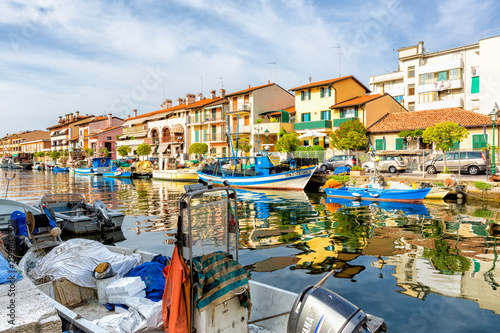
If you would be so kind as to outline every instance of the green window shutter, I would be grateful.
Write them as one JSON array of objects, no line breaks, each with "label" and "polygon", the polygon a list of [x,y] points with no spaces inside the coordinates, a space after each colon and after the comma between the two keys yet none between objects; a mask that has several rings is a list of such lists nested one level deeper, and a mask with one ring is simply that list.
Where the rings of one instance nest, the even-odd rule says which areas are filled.
[{"label": "green window shutter", "polygon": [[355,107],[355,116],[357,119],[358,115],[358,107]]},{"label": "green window shutter", "polygon": [[301,115],[301,122],[304,122],[304,118],[305,114],[303,112]]},{"label": "green window shutter", "polygon": [[305,93],[304,91],[301,91],[301,101],[303,101],[305,96],[304,97]]},{"label": "green window shutter", "polygon": [[404,148],[404,139],[402,138],[396,138],[396,150],[403,150]]},{"label": "green window shutter", "polygon": [[199,142],[199,132],[197,129],[195,132],[195,142]]},{"label": "green window shutter", "polygon": [[479,134],[477,135],[473,135],[473,149],[479,149],[487,147],[487,142],[485,139],[483,134]]},{"label": "green window shutter", "polygon": [[325,92],[323,87],[321,88],[320,89],[320,97],[323,98],[324,96],[324,92]]},{"label": "green window shutter", "polygon": [[378,150],[383,150],[383,140],[381,139],[376,139],[375,142],[375,149]]},{"label": "green window shutter", "polygon": [[459,141],[455,141],[452,146],[451,149],[452,150],[459,150],[460,148],[460,143]]},{"label": "green window shutter", "polygon": [[472,77],[471,93],[479,93],[479,76],[475,76],[477,77]]},{"label": "green window shutter", "polygon": [[331,87],[328,87],[328,96],[331,97]]},{"label": "green window shutter", "polygon": [[284,111],[280,112],[282,113],[281,121],[284,123],[289,123],[290,116],[289,118],[289,112]]},{"label": "green window shutter", "polygon": [[340,118],[344,118],[344,111],[342,108],[340,111]]}]

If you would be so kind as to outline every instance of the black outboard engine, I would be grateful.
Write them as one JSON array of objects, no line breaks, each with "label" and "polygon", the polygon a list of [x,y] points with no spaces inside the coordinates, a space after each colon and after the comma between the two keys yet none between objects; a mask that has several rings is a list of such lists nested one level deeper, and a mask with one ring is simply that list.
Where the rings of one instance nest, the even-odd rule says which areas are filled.
[{"label": "black outboard engine", "polygon": [[361,333],[367,333],[372,332],[367,323],[367,315],[357,307],[337,294],[323,287],[311,286],[307,286],[300,294],[295,301],[289,316],[287,333],[304,332]]},{"label": "black outboard engine", "polygon": [[94,211],[96,215],[97,219],[97,223],[99,224],[101,230],[110,229],[110,228],[114,228],[115,224],[112,221],[103,202],[99,200],[95,200],[93,204]]}]

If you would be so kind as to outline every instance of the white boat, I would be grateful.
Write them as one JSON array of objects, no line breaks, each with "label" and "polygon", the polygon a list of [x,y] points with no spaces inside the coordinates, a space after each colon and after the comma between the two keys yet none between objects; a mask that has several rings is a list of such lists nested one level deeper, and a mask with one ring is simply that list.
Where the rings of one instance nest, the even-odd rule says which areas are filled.
[{"label": "white boat", "polygon": [[119,211],[107,208],[100,200],[96,200],[91,204],[87,203],[82,195],[74,193],[61,193],[59,194],[49,194],[41,198],[39,205],[40,209],[44,209],[52,210],[55,217],[61,220],[61,228],[63,232],[67,232],[79,235],[106,231],[117,230],[121,228],[125,215]]},{"label": "white boat", "polygon": [[285,165],[274,165],[268,156],[257,156],[255,157],[223,158],[219,158],[214,162],[210,164],[206,164],[198,174],[199,178],[205,182],[219,185],[223,185],[226,181],[231,187],[245,188],[303,190],[318,166],[305,166],[297,165],[296,161],[292,159]]},{"label": "white boat", "polygon": [[5,234],[9,229],[9,225],[10,225],[9,221],[13,212],[18,211],[25,213],[30,212],[36,215],[41,214],[40,210],[34,207],[24,203],[13,200],[7,199],[0,199],[0,231]]},{"label": "white boat", "polygon": [[[98,246],[88,240],[72,239],[50,251],[29,251],[21,261],[19,265],[24,275],[41,282],[41,276],[52,276],[54,280],[38,284],[38,288],[51,298],[63,322],[63,331],[71,327],[76,332],[105,332],[114,325],[154,330],[163,332],[162,312],[167,313],[166,320],[171,324],[177,319],[169,315],[178,309],[163,312],[162,308],[180,303],[179,311],[185,314],[189,311],[191,320],[177,320],[188,332],[279,332],[330,331],[350,333],[367,332],[378,332],[385,329],[384,321],[380,318],[367,315],[354,305],[320,285],[328,276],[315,286],[307,286],[300,295],[248,279],[246,271],[238,264],[238,225],[237,216],[230,207],[237,207],[236,194],[232,188],[205,189],[201,184],[185,186],[189,189],[179,202],[180,214],[177,237],[179,241],[174,248],[169,269],[165,269],[167,290],[177,287],[184,291],[184,284],[177,281],[175,267],[186,258],[191,273],[184,277],[190,282],[189,293],[190,302],[179,303],[169,300],[169,293],[163,295],[163,302],[141,301],[142,297],[127,297],[122,301],[129,306],[129,311],[111,316],[97,303],[107,297],[105,285],[117,278],[111,277],[106,280],[95,280],[96,265],[101,262],[108,262],[111,269],[120,274],[129,270],[130,261],[144,262],[149,261],[155,256],[147,252],[111,246]],[[197,270],[201,268],[204,273],[210,274],[210,269],[222,268],[216,282],[201,280],[195,285],[193,281]],[[60,302],[78,303],[83,298],[87,299],[86,305],[70,309]],[[209,215],[199,215],[199,209],[209,209]],[[90,257],[88,261],[75,257],[75,253]],[[95,289],[82,287],[87,283],[95,283]],[[250,296],[252,306],[249,312],[246,296]],[[211,283],[217,284],[217,288],[212,289],[207,286]],[[222,193],[227,193],[219,201],[216,197]],[[62,280],[66,275],[71,283]],[[212,262],[218,256],[224,257]],[[68,270],[69,261],[73,264]],[[206,233],[211,227],[212,233]],[[142,305],[148,305],[147,311]],[[87,250],[85,244],[91,247]]]}]

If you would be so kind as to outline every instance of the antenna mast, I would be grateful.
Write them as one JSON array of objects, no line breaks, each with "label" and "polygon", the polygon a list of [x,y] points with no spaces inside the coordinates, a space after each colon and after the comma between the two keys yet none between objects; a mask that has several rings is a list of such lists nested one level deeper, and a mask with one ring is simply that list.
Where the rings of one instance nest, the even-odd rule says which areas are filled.
[{"label": "antenna mast", "polygon": [[221,85],[221,89],[224,89],[223,78],[224,77],[220,76],[216,78],[219,80],[219,84]]},{"label": "antenna mast", "polygon": [[342,55],[341,46],[339,43],[338,46],[332,47],[330,48],[338,49],[338,53],[335,53],[335,55],[339,55],[339,77],[341,77],[341,57]]},{"label": "antenna mast", "polygon": [[274,83],[276,83],[277,71],[277,64],[274,60],[273,62],[269,62],[266,64],[270,64],[273,65],[274,69]]}]

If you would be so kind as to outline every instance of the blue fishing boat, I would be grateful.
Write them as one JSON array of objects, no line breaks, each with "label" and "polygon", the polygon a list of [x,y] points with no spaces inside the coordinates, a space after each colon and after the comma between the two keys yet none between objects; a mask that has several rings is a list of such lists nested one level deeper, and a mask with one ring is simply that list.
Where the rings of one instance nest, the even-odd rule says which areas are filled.
[{"label": "blue fishing boat", "polygon": [[54,166],[52,169],[53,172],[69,172],[69,167],[58,167]]},{"label": "blue fishing boat", "polygon": [[110,173],[112,172],[111,161],[111,157],[97,157],[92,159],[92,165],[91,167],[83,168],[73,168],[72,170],[75,174],[86,175],[94,175],[101,176],[105,173]]},{"label": "blue fishing boat", "polygon": [[256,156],[254,157],[219,158],[203,167],[198,173],[199,178],[203,181],[218,185],[223,185],[226,180],[230,186],[240,188],[286,189],[297,190],[303,190],[318,166],[305,165],[292,159],[286,164],[274,165],[268,156]]},{"label": "blue fishing boat", "polygon": [[383,201],[377,202],[365,200],[354,200],[342,198],[326,197],[325,202],[326,205],[331,204],[336,204],[343,208],[351,208],[367,206],[375,205],[383,210],[388,212],[401,211],[408,216],[418,215],[419,216],[430,216],[426,206],[422,203],[395,202],[391,202]]},{"label": "blue fishing boat", "polygon": [[103,177],[122,178],[132,178],[132,172],[124,168],[118,166],[118,164],[116,160],[112,160],[114,161],[111,161],[111,167],[110,171],[106,172],[105,171],[102,175]]},{"label": "blue fishing boat", "polygon": [[358,187],[339,187],[337,188],[325,188],[324,190],[327,195],[332,197],[353,199],[354,200],[374,200],[379,201],[402,202],[422,202],[431,189],[430,188],[414,189],[413,188],[407,189],[390,189],[380,188]]}]

